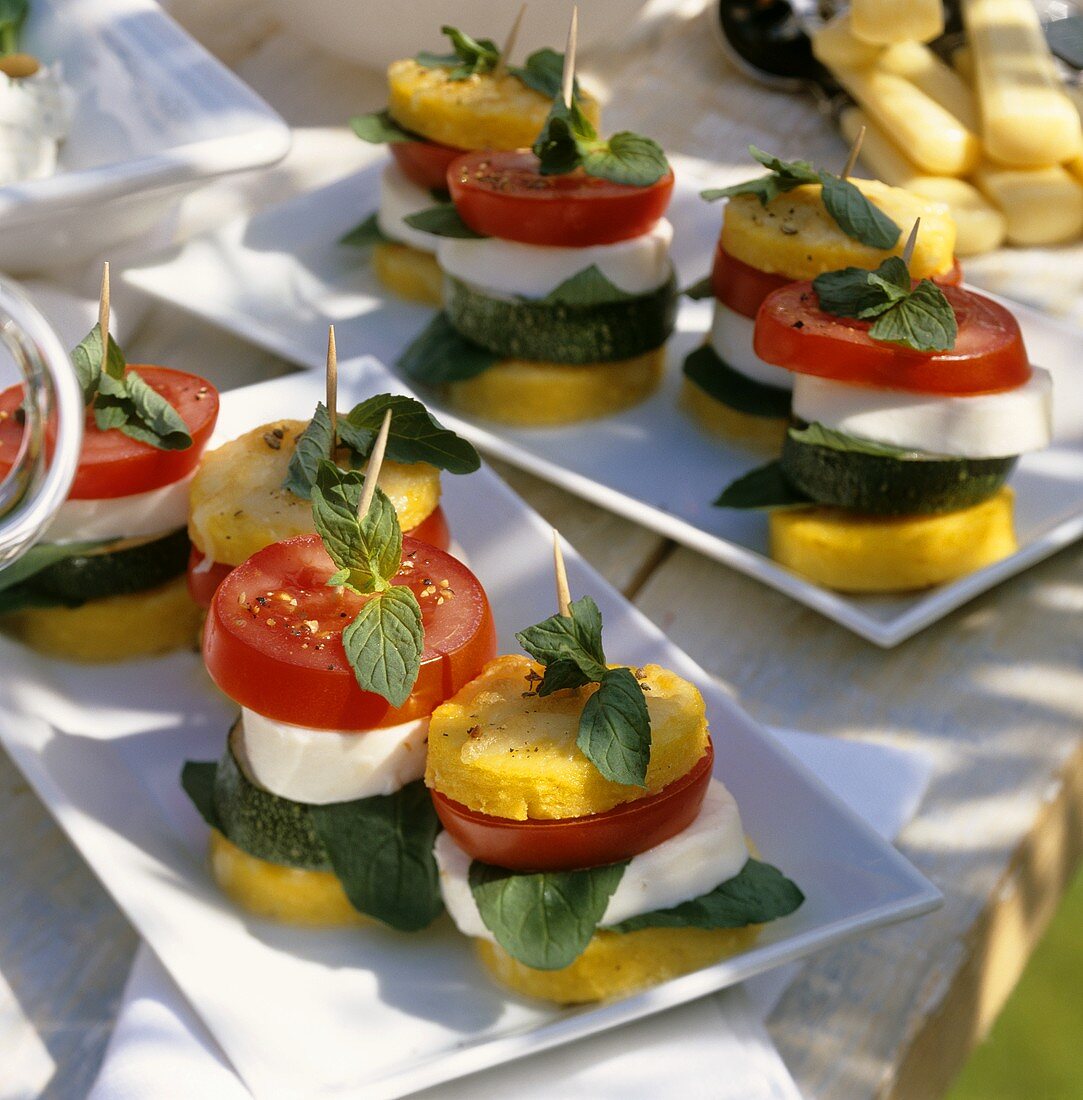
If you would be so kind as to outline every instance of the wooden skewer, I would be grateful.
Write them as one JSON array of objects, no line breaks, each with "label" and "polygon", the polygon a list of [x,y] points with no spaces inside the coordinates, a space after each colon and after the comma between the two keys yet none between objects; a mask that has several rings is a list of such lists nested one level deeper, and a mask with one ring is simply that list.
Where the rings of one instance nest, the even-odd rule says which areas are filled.
[{"label": "wooden skewer", "polygon": [[915,247],[920,224],[920,216],[915,221],[904,249],[902,256],[903,262],[909,268]]},{"label": "wooden skewer", "polygon": [[375,493],[387,443],[391,421],[392,411],[388,409],[383,420],[381,427],[368,461],[362,495],[359,503],[358,514],[360,520],[364,519],[368,511]]},{"label": "wooden skewer", "polygon": [[558,531],[554,527],[553,532],[553,554],[557,599],[560,615],[571,618],[571,597],[561,545],[561,539]]},{"label": "wooden skewer", "polygon": [[334,326],[329,325],[326,364],[326,406],[329,417],[331,432],[330,448],[332,461],[337,444],[337,356]]},{"label": "wooden skewer", "polygon": [[845,180],[850,176],[854,169],[866,134],[866,126],[862,125],[856,136],[852,145],[845,165],[840,178]]},{"label": "wooden skewer", "polygon": [[100,291],[98,320],[102,342],[102,354],[101,369],[104,373],[107,369],[109,344],[110,306],[110,292],[109,261],[104,261]]},{"label": "wooden skewer", "polygon": [[521,5],[517,16],[508,35],[504,46],[500,53],[492,74],[495,79],[504,75],[511,55],[514,49],[527,6],[525,2]]},{"label": "wooden skewer", "polygon": [[562,96],[565,107],[570,109],[572,102],[575,78],[575,67],[577,43],[578,11],[577,6],[573,5],[571,20],[564,57],[562,92]]}]

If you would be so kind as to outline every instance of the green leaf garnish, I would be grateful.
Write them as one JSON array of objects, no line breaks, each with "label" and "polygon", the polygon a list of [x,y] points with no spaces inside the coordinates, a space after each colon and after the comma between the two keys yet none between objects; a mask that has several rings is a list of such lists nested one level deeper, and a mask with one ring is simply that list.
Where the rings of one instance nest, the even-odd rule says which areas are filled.
[{"label": "green leaf garnish", "polygon": [[374,212],[351,230],[339,238],[339,243],[345,246],[362,248],[367,247],[390,240],[379,227],[377,214]]},{"label": "green leaf garnish", "polygon": [[[102,344],[100,324],[95,324],[92,330],[72,352],[72,360],[83,395],[85,405],[89,406],[98,392],[102,363]],[[125,373],[126,363],[124,356],[115,340],[110,335],[106,371],[112,377],[122,379]]]},{"label": "green leaf garnish", "polygon": [[779,919],[795,911],[806,900],[801,890],[773,866],[750,858],[736,876],[722,883],[706,894],[671,908],[636,916],[612,926],[608,930],[618,932],[630,932],[646,928],[683,927],[706,929],[738,928]]},{"label": "green leaf garnish", "polygon": [[453,203],[443,203],[407,216],[403,219],[405,223],[416,229],[441,237],[460,239],[487,239],[485,234],[478,233],[465,224]]},{"label": "green leaf garnish", "polygon": [[482,921],[506,952],[524,964],[538,970],[555,970],[568,966],[583,952],[590,941],[627,866],[627,861],[578,871],[523,874],[475,861],[469,868],[469,884]]},{"label": "green leaf garnish", "polygon": [[795,441],[809,445],[824,447],[841,452],[862,454],[899,459],[911,457],[916,453],[911,449],[901,448],[870,440],[861,439],[826,427],[816,421],[801,427],[790,427],[789,434]]},{"label": "green leaf garnish", "polygon": [[651,726],[642,686],[627,668],[608,669],[602,647],[602,615],[594,600],[587,596],[570,604],[568,616],[556,615],[518,633],[516,637],[527,653],[546,668],[536,693],[543,697],[555,691],[598,683],[601,687],[587,700],[580,718],[576,744],[604,778],[618,783],[644,787],[650,758]]},{"label": "green leaf garnish", "polygon": [[572,306],[593,306],[632,299],[638,296],[620,289],[604,274],[595,263],[565,280],[547,294],[540,301],[565,304]]},{"label": "green leaf garnish", "polygon": [[769,169],[769,174],[723,188],[708,189],[701,192],[701,197],[709,202],[745,194],[755,195],[764,206],[780,195],[801,185],[820,182],[819,174],[809,162],[801,160],[788,162],[766,153],[751,144],[748,151],[758,161]]},{"label": "green leaf garnish", "polygon": [[287,468],[287,475],[282,486],[302,499],[310,499],[312,487],[315,483],[320,461],[333,458],[335,448],[328,411],[322,402],[317,404],[316,409],[309,423],[298,437]]},{"label": "green leaf garnish", "polygon": [[958,328],[954,311],[940,288],[929,280],[923,279],[909,295],[880,316],[869,329],[869,336],[880,341],[897,344],[919,351],[930,352],[954,349]]},{"label": "green leaf garnish", "polygon": [[7,55],[17,52],[19,43],[19,36],[29,12],[29,0],[0,0],[0,55]]},{"label": "green leaf garnish", "polygon": [[362,689],[381,695],[395,707],[402,706],[410,694],[418,675],[423,647],[423,628],[420,608],[412,591],[404,586],[387,588],[379,597],[368,602],[343,633],[342,640],[348,657],[358,674],[358,681]]},{"label": "green leaf garnish", "polygon": [[761,510],[805,506],[814,503],[811,499],[793,487],[786,479],[777,460],[753,470],[733,481],[713,503],[717,507],[744,510]]},{"label": "green leaf garnish", "polygon": [[721,358],[710,344],[703,344],[686,357],[683,368],[685,376],[711,397],[736,410],[749,415],[773,418],[788,418],[791,409],[792,397],[789,391],[754,380],[734,369]]},{"label": "green leaf garnish", "polygon": [[680,292],[685,296],[693,300],[699,300],[710,299],[714,297],[712,282],[711,278],[708,274]]},{"label": "green leaf garnish", "polygon": [[450,39],[454,52],[447,54],[436,54],[426,51],[419,52],[416,56],[416,61],[423,66],[449,68],[448,79],[452,81],[464,80],[473,75],[491,72],[498,62],[500,54],[497,46],[491,39],[475,39],[455,27],[443,25],[440,32]]},{"label": "green leaf garnish", "polygon": [[[547,47],[538,50],[528,56],[523,67],[509,67],[508,72],[517,78],[525,85],[550,99],[555,98],[562,90],[564,54]],[[573,82],[573,97],[578,98],[580,94],[578,80]]]},{"label": "green leaf garnish", "polygon": [[500,356],[462,337],[451,324],[445,312],[440,311],[402,353],[396,363],[397,369],[412,381],[432,386],[475,377],[499,362]]},{"label": "green leaf garnish", "polygon": [[222,826],[215,802],[215,782],[218,765],[216,761],[197,762],[188,760],[183,766],[181,776],[181,784],[203,819],[210,827],[221,831]]},{"label": "green leaf garnish", "polygon": [[390,112],[385,110],[351,118],[349,124],[360,139],[373,144],[387,144],[399,142],[414,142],[425,139],[402,127],[391,117]]}]

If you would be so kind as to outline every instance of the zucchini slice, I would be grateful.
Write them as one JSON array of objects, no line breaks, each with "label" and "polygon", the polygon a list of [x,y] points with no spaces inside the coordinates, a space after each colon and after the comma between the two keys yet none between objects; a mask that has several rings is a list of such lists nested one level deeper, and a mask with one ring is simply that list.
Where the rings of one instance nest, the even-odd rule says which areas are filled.
[{"label": "zucchini slice", "polygon": [[482,293],[448,275],[445,284],[445,308],[450,322],[462,336],[497,355],[508,358],[574,364],[600,363],[632,358],[663,345],[674,328],[678,298],[675,278],[672,274],[667,282],[651,293],[598,304],[576,305],[558,301],[497,299]]}]

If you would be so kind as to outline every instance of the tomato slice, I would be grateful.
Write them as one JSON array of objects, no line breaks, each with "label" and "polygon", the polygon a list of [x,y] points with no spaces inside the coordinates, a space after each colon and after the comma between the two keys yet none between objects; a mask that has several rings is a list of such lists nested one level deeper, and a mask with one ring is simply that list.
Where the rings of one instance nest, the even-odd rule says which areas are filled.
[{"label": "tomato slice", "polygon": [[[157,366],[133,365],[130,369],[136,370],[148,385],[168,400],[184,420],[193,439],[192,446],[184,450],[166,451],[128,437],[118,430],[100,431],[95,426],[92,412],[87,412],[81,456],[70,494],[71,499],[114,499],[157,489],[182,479],[194,470],[213,430],[219,410],[218,392],[210,383],[194,374]],[[24,387],[17,385],[0,393],[0,480],[8,473],[18,453],[24,428],[15,413],[23,401]]]},{"label": "tomato slice", "polygon": [[[224,563],[214,562],[206,569],[199,569],[200,564],[205,561],[205,556],[193,545],[190,552],[187,570],[187,589],[194,603],[205,609],[209,609],[214,595],[218,587],[234,567]],[[441,550],[447,551],[450,544],[450,530],[443,510],[439,506],[427,518],[406,534]]]},{"label": "tomato slice", "polygon": [[414,184],[427,190],[445,190],[447,186],[447,176],[449,165],[464,152],[457,148],[432,142],[420,141],[393,142],[389,144],[390,152],[405,176]]},{"label": "tomato slice", "polygon": [[714,757],[713,745],[708,741],[707,750],[691,770],[654,795],[622,804],[600,814],[566,819],[518,821],[489,816],[471,809],[432,789],[434,807],[445,829],[460,847],[476,860],[517,871],[563,871],[603,865],[631,858],[660,844],[686,829],[698,814],[711,779]]},{"label": "tomato slice", "polygon": [[1024,384],[1032,371],[1017,321],[1008,310],[992,300],[955,286],[942,288],[956,315],[959,333],[952,351],[925,353],[871,339],[867,333],[873,322],[834,316],[820,310],[811,282],[794,283],[767,296],[756,317],[754,351],[765,361],[798,372],[855,384],[925,393],[972,395],[1002,391]]},{"label": "tomato slice", "polygon": [[539,173],[537,158],[530,152],[471,152],[457,158],[448,169],[447,184],[460,217],[473,231],[501,239],[543,246],[581,247],[613,243],[643,235],[663,217],[670,200],[674,182],[672,171],[647,188],[618,184],[576,171],[564,175],[544,176]]},{"label": "tomato slice", "polygon": [[403,566],[394,582],[412,588],[422,609],[425,636],[421,667],[411,697],[397,709],[380,696],[360,690],[343,648],[342,632],[369,598],[325,585],[335,569],[317,534],[299,536],[268,546],[231,571],[216,590],[206,622],[203,651],[208,673],[221,690],[240,705],[272,719],[315,728],[360,731],[422,718],[475,677],[495,654],[495,628],[484,589],[470,571],[447,553],[406,536],[403,541]]}]

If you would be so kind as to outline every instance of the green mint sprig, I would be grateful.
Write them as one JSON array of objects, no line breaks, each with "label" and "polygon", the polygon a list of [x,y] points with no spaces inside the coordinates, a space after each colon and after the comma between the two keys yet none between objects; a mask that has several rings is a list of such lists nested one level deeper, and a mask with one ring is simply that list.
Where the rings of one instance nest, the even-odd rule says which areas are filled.
[{"label": "green mint sprig", "polygon": [[111,336],[107,337],[108,351],[103,369],[103,352],[101,326],[97,324],[72,353],[72,360],[87,408],[92,408],[97,429],[104,431],[115,429],[132,438],[162,450],[184,450],[192,445],[192,439],[184,420],[168,401],[148,385],[136,371],[128,368],[123,353]]},{"label": "green mint sprig", "polygon": [[817,276],[812,282],[822,310],[835,315],[860,319],[876,319],[868,331],[871,338],[924,352],[946,351],[954,348],[958,330],[955,313],[942,290],[927,278],[913,285],[905,260],[894,256],[888,258],[874,271],[851,267]]},{"label": "green mint sprig", "polygon": [[643,688],[628,667],[608,668],[601,641],[602,621],[598,605],[588,596],[569,604],[569,615],[556,615],[515,635],[530,656],[546,667],[536,692],[543,697],[557,690],[578,688],[595,682],[601,686],[588,699],[581,714],[576,745],[606,779],[623,784],[645,787],[651,747],[651,728]]},{"label": "green mint sprig", "polygon": [[19,38],[21,31],[29,12],[29,0],[0,0],[0,56],[5,56],[17,52],[19,47]]},{"label": "green mint sprig", "polygon": [[849,180],[816,168],[808,162],[801,160],[786,162],[753,146],[749,146],[750,154],[770,171],[767,175],[722,188],[703,190],[700,196],[708,201],[748,194],[755,195],[764,207],[778,196],[805,184],[821,184],[823,204],[831,217],[846,235],[870,247],[881,249],[893,248],[898,241],[901,231],[898,225],[878,208]]},{"label": "green mint sprig", "polygon": [[447,68],[449,81],[461,81],[475,75],[491,72],[497,65],[500,55],[499,47],[490,38],[476,39],[455,27],[444,24],[440,32],[449,38],[453,52],[446,54],[437,54],[426,51],[419,52],[416,56],[416,61],[423,66]]},{"label": "green mint sprig", "polygon": [[[509,67],[508,72],[519,79],[525,86],[551,99],[556,97],[561,91],[564,65],[564,54],[545,46],[529,55],[523,67]],[[576,79],[573,83],[573,97],[577,99],[581,93]]]},{"label": "green mint sprig", "polygon": [[373,144],[390,144],[400,142],[414,142],[426,140],[419,135],[400,126],[392,117],[389,111],[385,109],[381,111],[352,117],[348,123],[360,139]]},{"label": "green mint sprig", "polygon": [[487,239],[487,235],[474,231],[465,222],[450,200],[406,216],[403,220],[413,228],[441,237],[460,239]]}]

